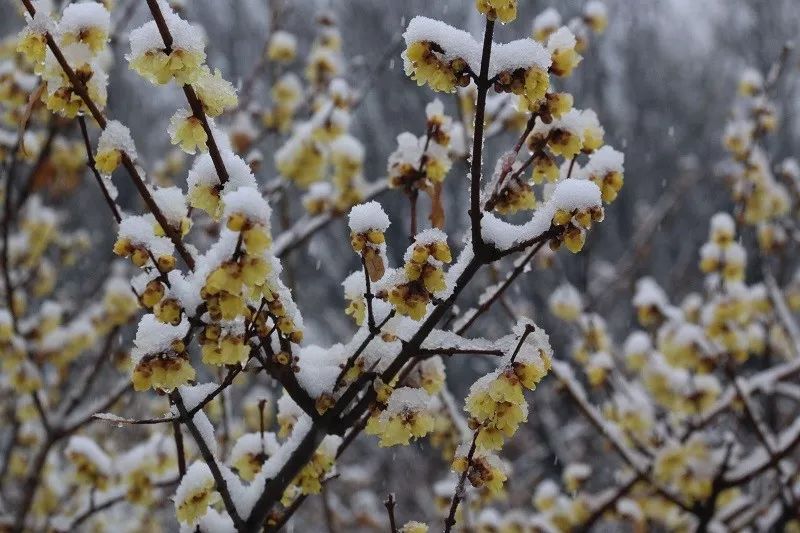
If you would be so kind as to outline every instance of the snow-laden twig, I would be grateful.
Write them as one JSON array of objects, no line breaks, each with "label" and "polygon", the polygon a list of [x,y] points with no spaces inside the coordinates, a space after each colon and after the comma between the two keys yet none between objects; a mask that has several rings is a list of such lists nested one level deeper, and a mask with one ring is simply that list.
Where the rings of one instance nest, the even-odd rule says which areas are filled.
[{"label": "snow-laden twig", "polygon": [[684,502],[681,497],[656,482],[650,474],[651,466],[648,460],[639,453],[631,449],[624,443],[621,433],[617,428],[610,425],[596,408],[589,403],[584,389],[576,380],[568,364],[561,361],[554,360],[552,364],[552,372],[563,386],[580,411],[595,428],[610,442],[613,447],[631,468],[640,476],[651,484],[660,495],[687,511],[691,511],[691,506]]},{"label": "snow-laden twig", "polygon": [[787,332],[791,341],[793,354],[795,358],[800,358],[800,328],[794,318],[787,305],[783,294],[774,277],[765,265],[763,274],[765,283],[771,300],[777,316]]},{"label": "snow-laden twig", "polygon": [[[291,227],[277,236],[274,240],[273,251],[275,257],[284,258],[290,252],[299,246],[318,231],[340,217],[341,213],[330,211],[319,215],[311,216],[307,215],[301,218]],[[388,189],[387,179],[380,179],[370,184],[364,192],[364,201],[370,200]]]},{"label": "snow-laden twig", "polygon": [[[121,154],[121,163],[128,173],[136,188],[146,205],[167,236],[173,243],[179,254],[189,268],[194,270],[194,258],[185,246],[180,236],[170,224],[157,204],[139,172],[138,168],[128,153],[123,150]],[[47,45],[55,57],[58,63],[70,81],[70,85],[82,100],[99,126],[103,130],[107,127],[108,121],[89,95],[88,89],[69,64],[61,50],[51,34],[48,31],[45,35]],[[30,0],[21,0],[29,14],[33,17],[37,12]]]}]

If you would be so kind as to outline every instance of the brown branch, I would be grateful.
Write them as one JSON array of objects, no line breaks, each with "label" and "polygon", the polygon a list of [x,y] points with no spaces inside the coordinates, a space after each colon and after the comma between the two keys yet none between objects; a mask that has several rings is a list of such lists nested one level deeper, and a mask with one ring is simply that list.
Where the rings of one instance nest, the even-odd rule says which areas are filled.
[{"label": "brown branch", "polygon": [[480,73],[477,82],[477,97],[473,143],[470,172],[471,179],[470,186],[470,212],[472,244],[476,257],[483,254],[483,244],[481,230],[482,211],[480,204],[480,195],[482,171],[482,152],[484,140],[484,125],[487,93],[490,88],[488,73],[495,21],[487,19],[486,24],[483,43]]},{"label": "brown branch", "polygon": [[176,453],[178,464],[179,477],[182,479],[187,470],[185,452],[182,432],[178,421],[173,421],[172,424],[176,449]]},{"label": "brown branch", "polygon": [[367,311],[368,327],[369,333],[377,333],[373,308],[374,295],[371,288],[371,281],[366,259],[366,252],[362,250],[361,257],[361,261],[365,283],[365,296]]},{"label": "brown branch", "polygon": [[781,464],[781,458],[774,444],[773,436],[756,414],[754,406],[752,404],[752,399],[741,384],[732,367],[728,367],[728,374],[739,398],[741,399],[744,414],[751,427],[770,459],[769,465],[776,473],[778,482],[781,486],[780,491],[780,496],[784,504],[793,508],[797,508],[797,502],[793,492],[791,477],[789,477],[788,487],[784,477],[784,473]]},{"label": "brown branch", "polygon": [[519,275],[523,273],[530,262],[536,254],[542,248],[546,241],[541,241],[538,245],[534,246],[523,259],[519,262],[502,283],[496,290],[487,300],[483,302],[467,321],[455,332],[460,335],[463,335],[481,315],[488,311],[490,307],[494,304],[513,283]]},{"label": "brown branch", "polygon": [[393,309],[382,322],[373,329],[370,330],[369,334],[354,352],[349,356],[336,379],[334,383],[333,389],[336,390],[346,374],[353,366],[358,358],[363,352],[374,338],[378,335],[389,320],[395,315],[395,311]]},{"label": "brown branch", "polygon": [[384,505],[386,508],[390,526],[390,533],[396,533],[398,532],[395,514],[396,501],[394,493],[390,493],[384,501]]},{"label": "brown branch", "polygon": [[9,250],[9,239],[10,227],[12,223],[12,195],[18,160],[18,154],[22,141],[23,131],[18,136],[9,161],[5,168],[6,179],[5,180],[5,190],[4,207],[2,227],[2,270],[7,309],[11,317],[12,327],[15,332],[18,332],[18,324],[14,302],[14,289],[11,278],[11,270]]},{"label": "brown branch", "polygon": [[[220,182],[220,185],[224,185],[228,181],[229,176],[209,123],[201,101],[197,96],[193,88],[190,84],[184,84],[182,88],[191,109],[194,117],[200,121],[207,136],[206,144]],[[158,4],[157,0],[147,0],[148,6],[152,14],[165,45],[164,51],[168,56],[172,51],[173,39],[163,14]]]},{"label": "brown branch", "polygon": [[91,171],[115,220],[119,224],[122,219],[118,207],[109,192],[98,170],[97,170],[84,116],[79,114],[78,120],[87,155],[87,165]]},{"label": "brown branch", "polygon": [[234,379],[243,369],[239,366],[232,366],[222,383],[205,397],[195,406],[191,409],[187,411],[187,418],[180,415],[174,416],[168,416],[157,418],[135,419],[128,419],[120,417],[108,417],[102,414],[97,414],[93,415],[94,418],[115,424],[138,425],[149,425],[178,422],[184,422],[190,419],[198,412],[202,409],[226,388],[231,385]]},{"label": "brown branch", "polygon": [[62,411],[62,416],[66,416],[70,414],[78,404],[82,401],[97,377],[104,362],[110,358],[110,354],[113,347],[113,341],[119,330],[119,327],[114,327],[107,336],[103,347],[98,353],[91,367],[86,370],[82,377],[79,385],[73,388],[73,392],[66,400],[65,406]]},{"label": "brown branch", "polygon": [[590,531],[592,527],[605,513],[613,508],[617,503],[621,499],[632,489],[641,478],[638,474],[632,474],[626,482],[622,483],[616,490],[594,508],[591,513],[581,525],[580,530],[585,531]]},{"label": "brown branch", "polygon": [[184,422],[192,435],[203,459],[208,466],[214,479],[217,490],[220,494],[226,509],[238,531],[243,524],[243,520],[239,515],[235,504],[228,488],[227,483],[220,470],[215,457],[209,448],[198,428],[194,423],[185,406],[178,390],[172,392],[172,400],[178,411],[185,421]]},{"label": "brown branch", "polygon": [[477,438],[481,429],[479,428],[474,431],[472,441],[466,459],[467,463],[463,472],[461,473],[454,493],[451,502],[448,515],[445,521],[444,533],[449,533],[456,522],[456,514],[458,506],[465,493],[465,483],[470,469],[472,465],[472,461],[476,450]]},{"label": "brown branch", "polygon": [[420,349],[418,353],[421,358],[437,356],[469,355],[484,355],[501,357],[505,354],[500,349],[464,349],[456,347],[450,348]]}]

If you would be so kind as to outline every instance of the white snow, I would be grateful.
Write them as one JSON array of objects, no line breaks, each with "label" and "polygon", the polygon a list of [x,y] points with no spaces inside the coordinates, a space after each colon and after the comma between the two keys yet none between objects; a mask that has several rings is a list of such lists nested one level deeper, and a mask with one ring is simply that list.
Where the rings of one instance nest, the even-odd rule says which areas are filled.
[{"label": "white snow", "polygon": [[112,472],[112,462],[108,455],[90,438],[80,435],[73,435],[70,439],[64,452],[68,456],[73,454],[82,455],[103,474],[109,476]]},{"label": "white snow", "polygon": [[179,325],[174,326],[160,322],[153,314],[146,314],[141,319],[138,326],[136,336],[134,340],[134,347],[131,351],[131,360],[134,367],[144,357],[148,355],[163,353],[171,350],[171,345],[174,340],[183,338],[189,330],[189,323],[185,318]]},{"label": "white snow", "polygon": [[379,203],[375,201],[365,203],[354,206],[350,211],[349,216],[349,228],[354,233],[364,233],[370,230],[386,231],[390,224],[389,218]]},{"label": "white snow", "polygon": [[[199,53],[204,55],[204,32],[199,28],[190,24],[161,3],[161,9],[173,40],[172,48],[186,51],[192,53]],[[129,39],[132,57],[137,57],[153,49],[164,49],[164,43],[155,21],[151,20],[130,32]]]},{"label": "white snow", "polygon": [[188,208],[185,195],[179,187],[171,186],[173,187],[165,187],[151,188],[151,195],[169,223],[179,227],[182,220],[187,214]]},{"label": "white snow", "polygon": [[[464,60],[475,74],[480,73],[481,65],[482,45],[469,33],[449,25],[441,21],[417,15],[409,23],[403,36],[407,46],[415,42],[426,41],[433,42],[443,49],[443,58],[448,61],[459,58]],[[488,75],[490,79],[502,72],[522,68],[537,67],[546,71],[551,65],[550,55],[541,44],[531,39],[521,39],[509,43],[501,44],[493,43]],[[407,72],[412,68],[404,52],[403,56]]]},{"label": "white snow", "polygon": [[600,189],[592,182],[578,179],[570,178],[557,183],[549,199],[535,211],[532,218],[526,224],[516,225],[506,222],[490,213],[485,213],[482,220],[481,229],[483,239],[487,242],[492,244],[502,251],[511,248],[515,245],[538,237],[550,228],[553,217],[558,210],[564,210],[569,211],[600,207],[601,203]]},{"label": "white snow", "polygon": [[[100,135],[97,146],[98,152],[113,149],[126,153],[131,160],[136,160],[137,156],[136,148],[129,129],[120,122],[116,120],[110,120]],[[88,4],[70,4],[70,6],[86,5]]]},{"label": "white snow", "polygon": [[562,22],[562,18],[559,12],[554,8],[548,7],[535,17],[533,23],[533,29],[534,33],[544,30],[554,30],[561,26]]},{"label": "white snow", "polygon": [[108,33],[110,25],[110,14],[101,3],[93,2],[83,2],[81,3],[71,3],[66,6],[58,23],[58,31],[66,33],[78,33],[82,30],[90,28],[95,28]]},{"label": "white snow", "polygon": [[197,460],[190,465],[182,478],[173,498],[175,502],[176,507],[192,497],[196,491],[204,490],[206,488],[214,485],[214,481],[213,476],[207,464],[201,460]]},{"label": "white snow", "polygon": [[226,218],[236,213],[244,215],[247,219],[263,226],[269,226],[269,222],[271,214],[271,209],[268,203],[255,188],[245,186],[224,195],[223,199],[224,205],[223,216]]}]

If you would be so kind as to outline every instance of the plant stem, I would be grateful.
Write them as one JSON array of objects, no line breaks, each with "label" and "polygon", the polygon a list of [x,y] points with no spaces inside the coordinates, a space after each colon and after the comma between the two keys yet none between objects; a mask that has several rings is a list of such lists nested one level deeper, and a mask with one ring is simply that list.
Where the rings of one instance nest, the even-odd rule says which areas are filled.
[{"label": "plant stem", "polygon": [[490,87],[488,76],[494,26],[494,21],[487,19],[482,52],[481,67],[477,82],[477,98],[470,174],[471,178],[470,189],[470,212],[472,244],[476,256],[480,256],[483,252],[483,243],[481,233],[481,225],[482,213],[480,203],[480,194],[482,170],[482,153],[484,138],[484,124],[487,93]]}]

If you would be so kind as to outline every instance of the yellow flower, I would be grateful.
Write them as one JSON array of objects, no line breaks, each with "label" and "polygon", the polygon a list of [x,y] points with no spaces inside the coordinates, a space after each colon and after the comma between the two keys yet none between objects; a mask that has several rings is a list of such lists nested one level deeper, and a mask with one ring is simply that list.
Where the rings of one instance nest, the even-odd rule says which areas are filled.
[{"label": "yellow flower", "polygon": [[179,145],[182,150],[190,154],[194,154],[198,150],[204,153],[207,149],[208,136],[200,119],[196,118],[188,111],[179,111],[171,118],[168,130],[172,144]]},{"label": "yellow flower", "polygon": [[325,169],[325,156],[323,151],[313,139],[309,138],[291,139],[275,154],[276,166],[281,175],[292,181],[301,188],[307,188],[312,184],[319,181],[323,178]]},{"label": "yellow flower", "polygon": [[373,414],[369,419],[365,430],[367,434],[379,436],[379,447],[387,447],[399,444],[408,445],[411,439],[425,436],[434,429],[434,419],[427,406],[430,398],[425,391],[408,387],[402,387],[393,391],[384,410]]},{"label": "yellow flower", "polygon": [[525,210],[531,210],[536,207],[537,201],[534,191],[529,184],[520,182],[517,180],[513,180],[503,190],[495,206],[495,210],[501,214],[513,214]]},{"label": "yellow flower", "polygon": [[508,477],[508,466],[496,455],[481,449],[476,449],[470,463],[466,459],[467,447],[464,443],[456,452],[452,465],[453,471],[457,473],[467,472],[467,477],[474,488],[486,488],[490,497],[497,497],[504,495],[504,484]]},{"label": "yellow flower", "polygon": [[532,178],[534,182],[538,184],[543,182],[545,180],[549,182],[554,182],[558,180],[560,173],[559,168],[554,159],[550,157],[547,153],[542,151],[535,154],[533,162]]},{"label": "yellow flower", "polygon": [[423,292],[416,290],[408,284],[393,287],[389,292],[388,297],[388,301],[395,307],[396,311],[402,315],[408,316],[414,320],[421,320],[426,314],[429,297],[427,291]]},{"label": "yellow flower", "polygon": [[204,363],[215,366],[232,365],[244,365],[248,359],[250,351],[250,345],[244,341],[244,337],[240,335],[226,334],[218,340],[214,339],[209,342],[202,341],[202,359]]},{"label": "yellow flower", "polygon": [[548,46],[551,52],[552,65],[549,70],[558,77],[567,77],[571,75],[575,67],[579,64],[582,59],[581,55],[576,50],[576,41],[574,35],[565,27],[562,28],[549,37]]},{"label": "yellow flower", "polygon": [[177,519],[181,524],[195,525],[208,511],[209,507],[219,501],[219,495],[215,490],[214,479],[207,465],[199,460],[191,465],[181,481],[174,498]]},{"label": "yellow flower", "polygon": [[295,37],[290,33],[283,31],[276,31],[270,38],[267,49],[267,57],[272,61],[283,63],[289,63],[295,59],[297,46]]},{"label": "yellow flower", "polygon": [[211,117],[216,117],[222,114],[226,110],[233,108],[238,104],[238,98],[235,89],[231,83],[223,78],[219,69],[215,69],[213,73],[208,67],[204,65],[201,70],[196,80],[192,84],[197,96],[201,101],[205,114]]},{"label": "yellow flower", "polygon": [[581,251],[584,245],[586,237],[586,231],[573,225],[569,225],[565,231],[563,238],[564,243],[569,250],[573,253],[577,253]]},{"label": "yellow flower", "polygon": [[61,40],[60,45],[65,46],[80,42],[86,44],[92,52],[96,53],[102,51],[109,37],[107,31],[99,27],[90,27],[81,28],[78,32],[63,32],[60,37]]},{"label": "yellow flower", "polygon": [[46,55],[46,39],[44,33],[35,32],[26,28],[21,32],[17,46],[16,51],[24,56],[26,60],[35,65],[39,65],[43,63]]},{"label": "yellow flower", "polygon": [[220,193],[217,187],[210,185],[198,185],[190,189],[188,195],[189,205],[194,208],[203,210],[210,216],[216,220],[219,216],[220,204]]},{"label": "yellow flower", "polygon": [[435,50],[439,46],[427,41],[412,42],[403,54],[406,61],[406,73],[421,86],[427,84],[432,90],[442,92],[454,92],[457,85],[465,85],[470,80],[465,75],[467,68],[466,62],[460,58],[446,63]]},{"label": "yellow flower", "polygon": [[521,94],[525,97],[529,105],[529,109],[543,98],[544,98],[550,85],[549,76],[544,70],[534,67],[525,70],[524,88]]},{"label": "yellow flower", "polygon": [[552,130],[548,139],[548,147],[553,154],[562,156],[566,159],[570,159],[578,155],[583,147],[583,143],[581,137],[573,132],[565,129],[556,128]]},{"label": "yellow flower", "polygon": [[421,522],[415,521],[406,522],[400,529],[398,533],[428,533],[429,529],[427,524]]},{"label": "yellow flower", "polygon": [[298,494],[317,494],[321,492],[322,488],[322,482],[325,476],[332,468],[335,462],[337,450],[341,442],[341,438],[329,434],[322,442],[310,460],[297,475],[291,484],[296,488],[289,487],[282,497],[281,502],[285,505],[289,505]]},{"label": "yellow flower", "polygon": [[594,6],[598,6],[595,9],[586,11],[583,18],[586,23],[595,33],[600,34],[604,32],[608,24],[608,18],[604,6],[601,4],[591,4]]},{"label": "yellow flower", "polygon": [[156,84],[165,84],[173,79],[181,85],[194,83],[201,74],[201,67],[205,59],[205,54],[201,52],[175,49],[168,55],[161,49],[153,48],[136,57],[130,58],[130,67],[146,79]]},{"label": "yellow flower", "polygon": [[550,116],[556,119],[560,118],[567,113],[573,108],[573,97],[570,93],[563,92],[551,93],[546,94],[546,109]]},{"label": "yellow flower", "polygon": [[512,22],[517,16],[517,0],[476,0],[476,7],[478,11],[484,14],[491,20],[497,19],[504,23]]},{"label": "yellow flower", "polygon": [[465,410],[470,414],[470,426],[475,429],[480,428],[476,441],[477,446],[482,449],[499,449],[503,443],[503,438],[512,436],[518,428],[520,423],[527,420],[527,406],[525,402],[520,381],[512,369],[508,368],[499,370],[485,376],[474,383],[471,388],[465,402]]},{"label": "yellow flower", "polygon": [[142,302],[146,307],[151,308],[159,302],[163,297],[165,293],[165,289],[162,283],[156,279],[149,282],[140,296]]},{"label": "yellow flower", "polygon": [[364,298],[359,298],[350,301],[347,308],[345,309],[345,313],[353,318],[357,326],[363,325],[366,315],[366,303]]},{"label": "yellow flower", "polygon": [[110,480],[110,459],[96,443],[86,437],[74,436],[70,440],[65,452],[66,456],[75,467],[77,481],[102,491],[108,488]]},{"label": "yellow flower", "polygon": [[121,161],[121,153],[115,149],[106,149],[108,150],[98,151],[95,157],[95,164],[98,171],[104,175],[110,175],[117,167]]},{"label": "yellow flower", "polygon": [[154,355],[147,355],[141,358],[134,368],[132,374],[132,382],[136,391],[142,391],[150,388],[170,391],[193,380],[196,374],[189,361],[182,342],[174,341],[172,351]]}]

